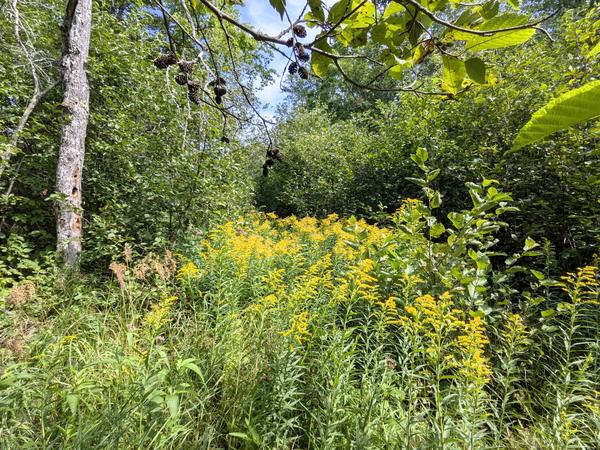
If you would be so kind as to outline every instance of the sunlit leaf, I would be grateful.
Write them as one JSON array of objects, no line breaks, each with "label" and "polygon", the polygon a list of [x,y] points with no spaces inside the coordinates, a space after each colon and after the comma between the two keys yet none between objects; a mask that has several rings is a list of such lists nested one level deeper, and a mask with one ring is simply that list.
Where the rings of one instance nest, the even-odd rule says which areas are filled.
[{"label": "sunlit leaf", "polygon": [[443,55],[442,60],[443,67],[442,70],[442,86],[444,90],[453,94],[457,93],[461,87],[466,74],[465,64],[459,59],[453,56]]},{"label": "sunlit leaf", "polygon": [[515,151],[525,146],[540,140],[555,132],[600,116],[600,80],[588,83],[581,87],[570,91],[552,100],[545,106],[533,114],[532,118],[520,131],[510,151]]},{"label": "sunlit leaf", "polygon": [[321,0],[309,0],[309,4],[311,11],[316,19],[320,21],[324,21],[325,19],[325,13],[322,4]]}]

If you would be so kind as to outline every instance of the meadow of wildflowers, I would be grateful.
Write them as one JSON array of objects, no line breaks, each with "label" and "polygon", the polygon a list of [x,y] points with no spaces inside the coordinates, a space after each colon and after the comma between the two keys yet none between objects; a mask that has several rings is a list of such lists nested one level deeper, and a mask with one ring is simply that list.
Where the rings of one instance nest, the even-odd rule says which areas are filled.
[{"label": "meadow of wildflowers", "polygon": [[[154,448],[375,449],[600,448],[600,384],[598,272],[592,265],[555,279],[526,265],[542,252],[537,244],[528,240],[516,263],[490,251],[505,197],[478,187],[495,209],[480,205],[454,215],[442,233],[432,218],[432,204],[408,199],[383,228],[352,218],[278,218],[271,214],[252,214],[222,225],[199,237],[191,252],[163,258],[154,255],[137,261],[129,257],[119,267],[119,278],[109,290],[94,289],[87,283],[38,289],[33,298],[12,309],[11,321],[28,320],[36,330],[33,336],[10,336],[23,341],[20,353],[1,352],[0,397],[0,448]],[[523,289],[512,289],[517,276]]]}]

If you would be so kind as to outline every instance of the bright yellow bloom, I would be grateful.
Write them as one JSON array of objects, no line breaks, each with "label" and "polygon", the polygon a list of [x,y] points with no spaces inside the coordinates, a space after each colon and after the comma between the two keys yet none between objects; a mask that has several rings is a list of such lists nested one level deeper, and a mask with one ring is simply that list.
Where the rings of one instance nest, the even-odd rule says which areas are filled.
[{"label": "bright yellow bloom", "polygon": [[167,322],[172,306],[176,301],[179,297],[173,296],[163,299],[156,304],[152,305],[151,310],[144,316],[143,323],[152,329],[157,330]]},{"label": "bright yellow bloom", "polygon": [[192,262],[188,262],[179,269],[177,276],[178,279],[188,279],[196,277],[198,275],[199,271],[198,267]]},{"label": "bright yellow bloom", "polygon": [[307,341],[310,336],[308,329],[308,311],[302,311],[301,313],[293,316],[291,321],[291,325],[289,329],[285,331],[280,333],[283,336],[288,337],[292,337],[297,344],[300,345]]}]

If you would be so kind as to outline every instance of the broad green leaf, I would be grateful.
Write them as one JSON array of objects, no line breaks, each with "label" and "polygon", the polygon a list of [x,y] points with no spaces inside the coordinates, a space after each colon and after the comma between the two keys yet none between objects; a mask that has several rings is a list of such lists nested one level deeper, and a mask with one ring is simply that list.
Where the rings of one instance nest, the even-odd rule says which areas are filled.
[{"label": "broad green leaf", "polygon": [[479,58],[471,58],[464,62],[466,71],[470,79],[479,84],[486,84],[486,67],[484,62]]},{"label": "broad green leaf", "polygon": [[77,393],[70,393],[66,395],[66,400],[70,410],[73,415],[77,413],[79,402],[79,397]]},{"label": "broad green leaf", "polygon": [[591,51],[587,53],[586,57],[589,59],[593,57],[594,57],[600,53],[600,42],[598,42]]},{"label": "broad green leaf", "polygon": [[283,17],[285,10],[285,0],[269,0],[270,3],[273,8],[279,13],[281,18],[283,19]]},{"label": "broad green leaf", "polygon": [[545,106],[533,114],[532,118],[520,131],[510,152],[518,150],[525,146],[538,141],[558,131],[600,116],[600,79],[586,84],[579,88],[570,91],[552,100]]},{"label": "broad green leaf", "polygon": [[510,5],[516,10],[520,9],[519,8],[519,0],[507,0]]},{"label": "broad green leaf", "polygon": [[544,318],[548,318],[552,317],[556,315],[556,311],[551,309],[549,309],[541,312],[541,316]]},{"label": "broad green leaf", "polygon": [[430,229],[430,233],[431,237],[436,238],[440,236],[446,231],[445,227],[442,223],[438,222],[437,223],[433,225]]},{"label": "broad green leaf", "polygon": [[465,63],[457,58],[452,56],[442,55],[442,61],[443,65],[442,72],[442,89],[453,94],[459,93],[458,92],[466,75]]},{"label": "broad green leaf", "polygon": [[532,269],[530,269],[530,272],[539,280],[543,280],[545,277],[546,276],[542,273],[536,270]]},{"label": "broad green leaf", "polygon": [[[311,54],[311,64],[312,70],[317,77],[322,77],[325,75],[327,68],[332,62],[330,58],[319,53],[314,50]],[[331,51],[331,47],[327,43],[326,39],[321,39],[315,44],[315,48],[317,48],[329,52]]]},{"label": "broad green leaf", "polygon": [[335,24],[350,10],[351,0],[340,0],[332,6],[329,12],[328,18],[328,22]]},{"label": "broad green leaf", "polygon": [[404,6],[399,3],[394,2],[390,2],[384,11],[383,15],[384,19],[394,14],[407,12]]},{"label": "broad green leaf", "polygon": [[485,20],[490,20],[498,14],[499,10],[499,4],[497,0],[491,0],[486,2],[477,8],[478,11]]},{"label": "broad green leaf", "polygon": [[[451,36],[457,40],[465,40],[467,49],[473,51],[478,51],[502,48],[522,44],[531,38],[535,34],[535,29],[531,28],[517,30],[500,32],[487,36],[483,36],[465,32],[453,32]],[[481,31],[490,31],[524,25],[529,21],[528,16],[512,13],[498,16],[486,21],[480,26],[473,28]]]},{"label": "broad green leaf", "polygon": [[538,246],[539,244],[535,242],[536,241],[529,237],[527,237],[525,243],[524,247],[524,251],[527,251],[532,249]]},{"label": "broad green leaf", "polygon": [[[375,7],[372,2],[368,1],[349,17],[344,21],[346,28],[366,28],[371,26],[375,24]],[[354,3],[351,7],[355,7]]]},{"label": "broad green leaf", "polygon": [[321,0],[309,0],[309,5],[312,12],[315,18],[320,21],[324,21],[325,19],[325,13],[322,4]]}]

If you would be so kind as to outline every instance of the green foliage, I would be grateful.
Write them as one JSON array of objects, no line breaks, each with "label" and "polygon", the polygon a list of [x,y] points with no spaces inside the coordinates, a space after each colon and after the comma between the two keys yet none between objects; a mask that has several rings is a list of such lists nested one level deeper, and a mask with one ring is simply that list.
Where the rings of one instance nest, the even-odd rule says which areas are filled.
[{"label": "green foliage", "polygon": [[541,109],[534,113],[531,119],[520,131],[511,150],[518,150],[525,146],[538,141],[558,131],[600,116],[600,81],[593,81],[566,93],[554,99]]}]

